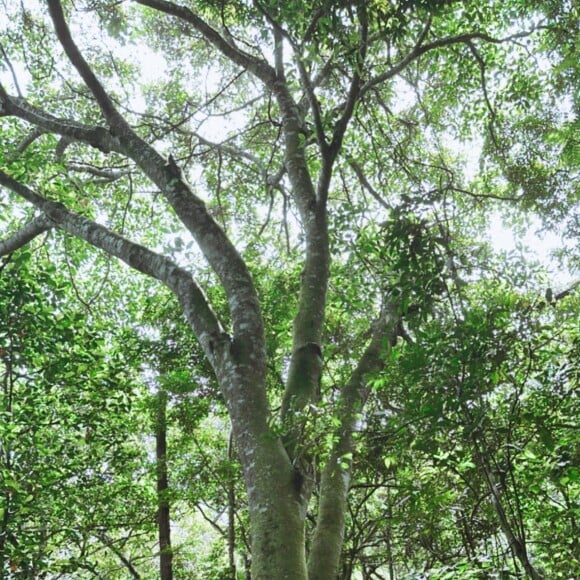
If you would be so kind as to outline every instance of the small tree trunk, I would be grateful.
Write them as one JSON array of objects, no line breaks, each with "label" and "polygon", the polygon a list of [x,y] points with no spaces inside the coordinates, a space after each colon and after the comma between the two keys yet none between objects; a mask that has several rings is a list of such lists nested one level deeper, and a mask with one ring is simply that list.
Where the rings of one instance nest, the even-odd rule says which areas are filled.
[{"label": "small tree trunk", "polygon": [[[228,482],[228,553],[230,574],[232,579],[236,579],[235,547],[235,482],[233,479]],[[228,445],[228,460],[233,461],[233,437],[231,432],[230,435]]]},{"label": "small tree trunk", "polygon": [[395,580],[395,564],[393,556],[392,541],[392,534],[393,508],[390,488],[387,488],[387,515],[388,523],[386,539],[386,549],[388,565],[389,575],[389,580]]},{"label": "small tree trunk", "polygon": [[366,385],[366,378],[368,374],[381,368],[388,345],[394,344],[400,319],[397,303],[384,304],[382,314],[374,324],[373,336],[344,390],[337,411],[340,425],[335,433],[336,442],[321,478],[319,507],[317,523],[312,538],[312,543],[308,561],[309,580],[337,580],[339,569],[339,562],[344,540],[344,532],[353,453],[355,449],[353,437],[360,411],[364,406],[369,391]]},{"label": "small tree trunk", "polygon": [[349,486],[350,471],[342,468],[339,462],[339,458],[333,455],[323,473],[321,480],[320,501],[317,525],[312,540],[312,544],[308,562],[308,580],[334,580],[338,577],[340,556],[343,544],[347,495]]},{"label": "small tree trunk", "polygon": [[167,451],[167,437],[166,418],[167,396],[166,391],[160,390],[158,394],[158,402],[156,428],[156,450],[157,472],[158,516],[158,532],[160,552],[159,564],[160,566],[160,580],[172,580],[173,576],[172,567],[172,556],[170,535],[171,531],[170,512],[169,500],[167,496],[168,490],[168,481],[166,455]]}]

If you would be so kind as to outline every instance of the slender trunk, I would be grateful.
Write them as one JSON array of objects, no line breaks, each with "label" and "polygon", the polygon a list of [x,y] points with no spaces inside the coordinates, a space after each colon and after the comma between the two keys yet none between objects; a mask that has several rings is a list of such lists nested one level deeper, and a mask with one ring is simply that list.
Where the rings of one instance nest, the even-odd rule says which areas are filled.
[{"label": "slender trunk", "polygon": [[387,486],[387,515],[388,525],[386,533],[386,552],[388,563],[389,576],[389,580],[395,580],[395,565],[393,557],[392,542],[392,532],[393,510],[391,494],[391,490]]},{"label": "slender trunk", "polygon": [[160,553],[159,560],[160,580],[172,580],[173,576],[172,563],[172,555],[170,534],[171,532],[170,509],[168,494],[168,479],[166,455],[167,455],[167,432],[166,419],[167,395],[165,391],[160,390],[158,394],[158,401],[156,431],[157,488],[158,500],[158,533]]},{"label": "slender trunk", "polygon": [[[0,506],[3,510],[0,525],[0,573],[7,569],[7,561],[6,542],[9,534],[10,520],[10,516],[12,512],[11,499],[11,495],[7,489],[3,494]],[[12,368],[9,352],[5,352],[2,362],[5,368],[5,372],[2,381],[2,393],[4,401],[4,417],[7,422],[12,422],[12,411],[13,391]],[[9,473],[12,468],[11,453],[7,443],[3,441],[0,445],[1,461],[6,472]]]},{"label": "slender trunk", "polygon": [[384,304],[380,317],[375,321],[373,335],[349,381],[344,387],[337,409],[337,415],[340,424],[335,433],[336,442],[321,478],[319,507],[317,523],[312,539],[312,543],[308,562],[309,580],[336,580],[344,538],[345,518],[353,454],[355,450],[353,435],[369,392],[366,383],[367,376],[382,367],[385,355],[395,342],[400,317],[397,303]]},{"label": "slender trunk", "polygon": [[7,556],[5,551],[8,534],[10,511],[10,496],[7,492],[3,497],[3,501],[0,503],[0,507],[2,507],[3,511],[2,519],[0,523],[0,572],[7,569]]},{"label": "slender trunk", "polygon": [[351,470],[341,467],[340,456],[332,455],[322,475],[320,489],[320,500],[317,524],[308,561],[308,580],[335,580],[338,576],[340,556],[344,539],[346,504]]},{"label": "slender trunk", "polygon": [[[231,578],[236,579],[235,547],[235,482],[231,479],[228,483],[228,551],[229,567]],[[233,461],[233,438],[232,433],[230,433],[228,445],[228,460]]]}]

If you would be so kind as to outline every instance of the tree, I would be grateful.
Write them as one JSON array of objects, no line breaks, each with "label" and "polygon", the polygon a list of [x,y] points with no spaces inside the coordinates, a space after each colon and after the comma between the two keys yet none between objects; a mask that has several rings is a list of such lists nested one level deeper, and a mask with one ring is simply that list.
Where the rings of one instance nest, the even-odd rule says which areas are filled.
[{"label": "tree", "polygon": [[[469,243],[469,235],[480,236],[491,213],[501,203],[513,211],[534,210],[549,224],[574,225],[577,104],[571,85],[578,79],[573,39],[578,24],[577,9],[565,2],[490,2],[484,6],[453,1],[278,2],[137,0],[130,2],[48,0],[39,6],[5,6],[10,22],[2,36],[4,71],[0,94],[2,122],[1,184],[8,234],[0,245],[0,255],[12,254],[51,230],[85,242],[166,286],[173,293],[214,374],[229,415],[246,489],[251,527],[252,575],[256,578],[336,578],[343,546],[349,489],[358,432],[376,395],[373,382],[404,344],[416,342],[449,297],[458,296],[486,270],[485,249]],[[239,129],[212,140],[202,125],[216,115]],[[162,57],[164,71],[149,85],[138,77],[149,59]],[[460,151],[481,148],[480,169],[475,176],[461,169],[475,160]],[[533,578],[540,575],[517,547],[514,554]],[[316,509],[315,526],[305,538],[308,509]],[[197,265],[202,256],[210,270]],[[79,266],[75,277],[87,276]]]}]

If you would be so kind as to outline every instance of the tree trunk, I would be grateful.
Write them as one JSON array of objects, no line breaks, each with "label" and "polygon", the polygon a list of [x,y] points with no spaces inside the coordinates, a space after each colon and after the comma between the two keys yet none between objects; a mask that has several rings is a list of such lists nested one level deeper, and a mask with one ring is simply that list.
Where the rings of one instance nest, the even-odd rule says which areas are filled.
[{"label": "tree trunk", "polygon": [[158,394],[158,402],[156,428],[156,450],[157,472],[158,518],[159,558],[160,580],[172,580],[173,576],[172,561],[170,508],[168,496],[168,480],[166,456],[167,452],[167,436],[166,419],[167,395],[165,391],[160,390]]},{"label": "tree trunk", "polygon": [[350,379],[343,389],[341,398],[338,404],[337,415],[339,419],[339,426],[335,433],[336,442],[321,478],[319,512],[308,562],[309,580],[334,580],[338,577],[339,562],[344,539],[345,518],[352,465],[352,459],[355,449],[353,435],[369,392],[365,377],[383,366],[384,357],[395,341],[400,318],[397,302],[384,304],[380,317],[373,323],[373,335]]},{"label": "tree trunk", "polygon": [[252,579],[257,580],[307,580],[305,549],[304,511],[296,485],[292,466],[280,441],[273,439],[260,444],[253,465],[244,467],[250,509],[252,560]]},{"label": "tree trunk", "polygon": [[346,505],[350,476],[350,469],[341,467],[339,458],[333,455],[329,464],[322,474],[318,519],[308,563],[308,580],[335,580],[338,576],[340,556],[342,550],[344,535]]},{"label": "tree trunk", "polygon": [[247,492],[251,526],[252,576],[253,580],[306,580],[304,521],[304,506],[301,500],[300,491],[296,489],[293,467],[279,437],[272,432],[269,408],[265,386],[265,358],[257,353],[250,342],[223,337],[214,340],[212,344],[214,367],[231,420],[233,436],[243,472]]}]

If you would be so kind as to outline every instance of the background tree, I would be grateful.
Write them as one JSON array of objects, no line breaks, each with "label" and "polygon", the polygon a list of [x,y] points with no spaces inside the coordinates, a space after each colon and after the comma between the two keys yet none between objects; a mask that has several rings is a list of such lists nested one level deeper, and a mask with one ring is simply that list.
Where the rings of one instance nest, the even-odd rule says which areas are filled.
[{"label": "background tree", "polygon": [[[501,346],[528,344],[536,326],[518,328],[519,303],[541,293],[535,278],[513,264],[509,276],[496,270],[497,290],[489,295],[490,253],[480,238],[492,213],[503,206],[520,220],[528,209],[572,235],[575,219],[577,157],[574,35],[578,27],[577,9],[565,2],[491,2],[482,7],[469,2],[172,2],[165,0],[67,2],[51,0],[40,4],[4,6],[10,21],[2,35],[4,70],[0,92],[2,139],[0,179],[7,235],[0,245],[0,255],[13,254],[51,229],[63,234],[70,244],[84,242],[163,284],[172,292],[214,376],[229,417],[247,495],[254,578],[337,578],[344,541],[350,482],[359,434],[383,410],[416,426],[406,435],[423,444],[425,458],[453,464],[454,472],[422,470],[423,482],[468,484],[472,500],[483,502],[515,559],[532,578],[542,575],[528,553],[529,508],[521,498],[511,438],[525,436],[518,400],[532,385],[525,366],[531,359],[511,350],[518,372],[503,375]],[[427,569],[451,559],[475,560],[480,537],[468,534],[460,547],[453,536],[436,546],[432,533],[423,534],[416,567],[428,552]],[[99,278],[104,290],[125,276],[101,276],[98,258],[92,255],[72,268],[73,281]],[[452,526],[441,517],[445,506],[464,498],[451,492],[436,505],[419,496],[413,514],[428,504],[430,516],[420,527]],[[374,575],[362,537],[352,538],[351,563]],[[118,316],[139,325],[143,303],[137,299]],[[387,535],[385,561],[395,573],[393,535]],[[503,402],[504,431],[487,424]],[[142,78],[151,58],[163,68],[154,79]],[[60,266],[71,251],[52,242],[51,248]],[[413,487],[412,462],[401,473],[404,484]],[[569,488],[554,491],[563,505],[572,498]],[[219,131],[210,120],[218,116],[228,129]],[[549,348],[539,368],[545,372],[551,359]],[[397,378],[407,368],[412,386]],[[570,433],[560,424],[567,453]],[[390,492],[383,503],[395,514]]]},{"label": "background tree", "polygon": [[21,252],[13,259],[3,259],[0,283],[0,334],[2,341],[0,364],[1,393],[0,462],[1,491],[0,568],[4,576],[30,578],[51,573],[81,574],[98,570],[113,577],[119,569],[125,577],[146,561],[153,546],[150,503],[154,493],[143,475],[148,459],[135,436],[141,415],[139,402],[142,396],[138,377],[115,343],[116,337],[80,309],[67,302],[68,279],[47,263],[33,267],[30,253]]}]

